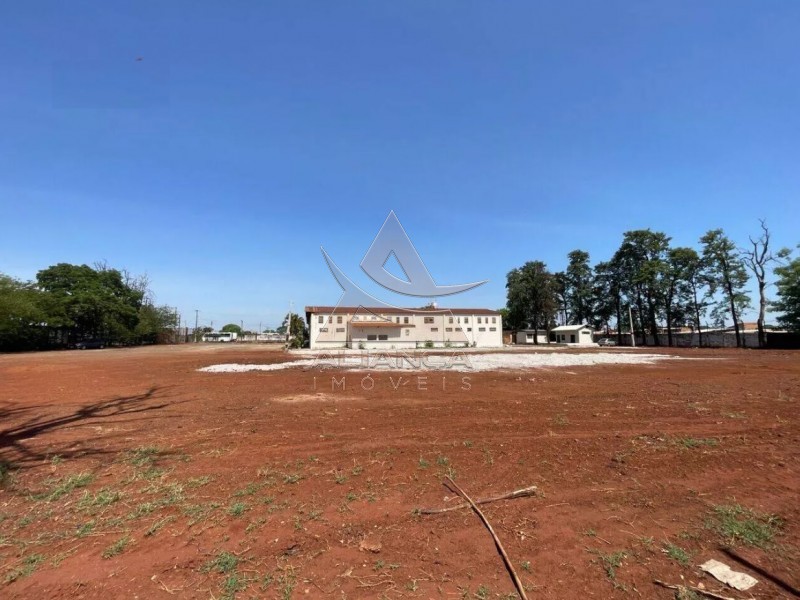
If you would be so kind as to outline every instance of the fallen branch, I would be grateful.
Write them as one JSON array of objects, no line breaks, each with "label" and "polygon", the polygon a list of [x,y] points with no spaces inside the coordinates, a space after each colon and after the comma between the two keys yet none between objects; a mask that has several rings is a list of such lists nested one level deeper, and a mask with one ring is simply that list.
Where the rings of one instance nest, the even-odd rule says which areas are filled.
[{"label": "fallen branch", "polygon": [[672,585],[656,579],[655,578],[654,583],[666,588],[680,591],[683,590],[690,590],[696,593],[702,594],[708,597],[718,600],[737,600],[734,598],[720,595],[698,587],[682,585]]},{"label": "fallen branch", "polygon": [[528,600],[523,586],[506,552],[488,520],[477,505],[450,477],[446,477],[446,481],[449,486],[470,505],[486,527],[491,535],[517,590],[521,600]]},{"label": "fallen branch", "polygon": [[751,562],[729,548],[725,547],[720,547],[720,550],[728,556],[733,559],[763,576],[785,591],[797,597],[800,597],[800,590],[790,584],[779,577],[767,571],[763,568]]},{"label": "fallen branch", "polygon": [[[486,504],[497,501],[502,500],[535,496],[538,490],[537,486],[531,486],[500,495],[491,497],[475,499],[474,504]],[[470,507],[470,503],[463,503],[454,506],[438,509],[420,509],[418,513],[427,515],[434,514],[439,514]]]}]

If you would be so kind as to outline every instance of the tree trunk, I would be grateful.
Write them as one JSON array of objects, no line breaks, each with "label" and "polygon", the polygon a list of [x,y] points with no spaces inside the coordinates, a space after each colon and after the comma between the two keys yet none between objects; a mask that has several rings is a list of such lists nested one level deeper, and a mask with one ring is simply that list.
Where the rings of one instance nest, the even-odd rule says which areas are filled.
[{"label": "tree trunk", "polygon": [[699,308],[699,304],[697,298],[697,292],[695,288],[693,288],[693,297],[695,313],[696,323],[698,334],[698,339],[699,347],[702,347],[702,339],[701,322]]},{"label": "tree trunk", "polygon": [[672,313],[669,303],[666,310],[666,322],[667,328],[668,346],[671,347],[673,346],[672,325]]},{"label": "tree trunk", "polygon": [[726,285],[729,297],[730,307],[731,313],[733,320],[736,340],[736,344],[737,348],[742,347],[742,343],[737,316],[733,292],[732,287],[729,281],[727,281]]},{"label": "tree trunk", "polygon": [[[642,334],[642,341],[641,345],[646,346],[648,345],[646,336],[647,336],[645,324],[645,314],[643,302],[640,291],[637,290],[637,321]],[[631,323],[633,337],[635,340],[636,329]]]},{"label": "tree trunk", "polygon": [[765,292],[766,282],[760,277],[758,282],[760,303],[759,308],[759,315],[757,323],[758,331],[758,342],[759,348],[764,348],[766,345],[766,337],[764,327],[765,316],[767,300]]}]

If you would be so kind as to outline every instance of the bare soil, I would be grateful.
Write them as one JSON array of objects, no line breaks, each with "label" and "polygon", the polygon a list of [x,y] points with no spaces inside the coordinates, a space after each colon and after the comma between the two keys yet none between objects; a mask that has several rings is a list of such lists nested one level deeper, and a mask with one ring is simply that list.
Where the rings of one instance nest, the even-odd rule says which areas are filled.
[{"label": "bare soil", "polygon": [[[239,373],[201,373],[196,369],[218,363],[268,363],[293,359],[268,347],[190,345],[186,346],[0,355],[0,597],[11,598],[512,598],[515,590],[487,531],[469,509],[423,517],[414,509],[450,506],[459,500],[441,482],[449,474],[473,497],[489,496],[536,484],[540,495],[483,505],[532,598],[674,598],[674,592],[654,585],[652,579],[703,586],[734,598],[789,597],[766,578],[732,561],[718,549],[724,543],[772,573],[800,587],[800,421],[800,353],[788,351],[654,350],[696,360],[663,361],[653,365],[613,365],[473,373],[371,373],[372,388],[362,372],[288,370]],[[712,557],[760,579],[747,594],[725,588],[697,568]],[[722,506],[737,506],[745,531],[742,537],[720,529]],[[774,538],[755,540],[765,530]]]}]

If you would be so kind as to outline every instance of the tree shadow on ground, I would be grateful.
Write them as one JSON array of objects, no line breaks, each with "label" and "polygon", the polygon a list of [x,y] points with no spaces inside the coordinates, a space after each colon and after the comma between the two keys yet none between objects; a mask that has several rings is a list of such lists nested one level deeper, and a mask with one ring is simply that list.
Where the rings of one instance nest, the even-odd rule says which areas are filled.
[{"label": "tree shadow on ground", "polygon": [[63,431],[75,426],[96,425],[107,421],[117,424],[128,423],[142,419],[129,417],[133,415],[142,415],[184,402],[182,401],[164,401],[167,397],[164,387],[153,386],[143,393],[94,402],[83,406],[68,414],[50,418],[41,416],[41,411],[52,410],[52,406],[17,407],[9,408],[0,407],[0,423],[26,414],[39,413],[18,424],[0,431],[0,463],[17,469],[39,463],[55,455],[62,458],[100,456],[117,452],[117,450],[103,449],[92,444],[97,438],[76,441],[67,439],[58,441],[63,441],[65,447],[60,449],[49,443],[46,450],[36,450],[30,442],[44,435]]}]

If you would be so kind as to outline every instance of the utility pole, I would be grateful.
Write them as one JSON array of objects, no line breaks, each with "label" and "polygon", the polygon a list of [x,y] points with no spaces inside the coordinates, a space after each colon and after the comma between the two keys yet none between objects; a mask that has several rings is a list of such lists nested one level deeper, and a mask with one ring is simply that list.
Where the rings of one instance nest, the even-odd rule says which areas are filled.
[{"label": "utility pole", "polygon": [[197,309],[194,311],[196,312],[196,316],[194,332],[194,340],[196,344],[198,341],[197,334],[198,330],[198,326],[199,310]]},{"label": "utility pole", "polygon": [[634,327],[632,317],[632,313],[631,306],[630,303],[628,309],[629,315],[629,319],[631,331],[631,343],[632,347],[636,348],[635,336]]}]

